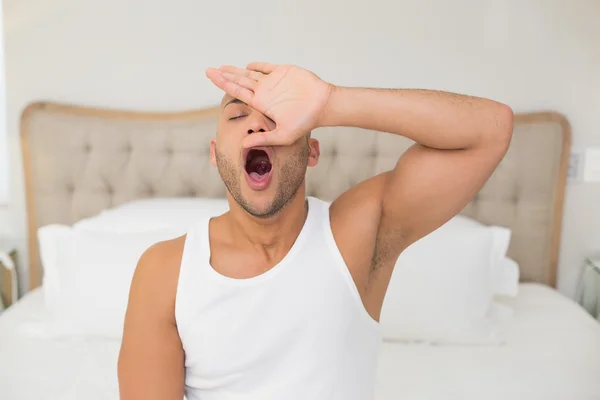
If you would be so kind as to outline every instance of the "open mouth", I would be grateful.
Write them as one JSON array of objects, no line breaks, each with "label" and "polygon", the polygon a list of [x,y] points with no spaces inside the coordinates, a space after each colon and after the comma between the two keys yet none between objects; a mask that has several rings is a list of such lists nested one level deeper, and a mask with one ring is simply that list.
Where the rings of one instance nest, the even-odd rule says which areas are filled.
[{"label": "open mouth", "polygon": [[245,169],[249,176],[255,180],[259,181],[265,178],[270,173],[272,168],[272,164],[271,159],[267,151],[262,149],[257,148],[253,148],[248,150],[246,154],[245,161]]}]

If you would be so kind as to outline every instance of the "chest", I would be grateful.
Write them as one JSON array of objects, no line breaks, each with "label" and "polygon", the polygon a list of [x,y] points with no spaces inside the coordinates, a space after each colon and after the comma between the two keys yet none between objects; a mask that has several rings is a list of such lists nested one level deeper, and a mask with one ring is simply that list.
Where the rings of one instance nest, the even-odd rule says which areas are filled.
[{"label": "chest", "polygon": [[236,248],[232,246],[224,244],[216,244],[211,247],[210,265],[215,271],[224,276],[235,279],[248,279],[256,277],[265,273],[280,263],[286,256],[288,250],[270,254]]},{"label": "chest", "polygon": [[356,308],[346,284],[330,266],[311,262],[307,259],[305,264],[296,263],[283,265],[281,270],[275,270],[274,276],[262,275],[256,280],[244,281],[237,285],[227,280],[222,286],[217,284],[208,289],[187,318],[184,331],[180,332],[186,355],[186,368],[196,376],[206,375],[228,377],[240,374],[247,376],[256,368],[267,368],[272,372],[283,366],[314,359],[315,355],[328,354],[329,359],[335,359],[345,353],[347,347],[343,338],[356,320]]}]

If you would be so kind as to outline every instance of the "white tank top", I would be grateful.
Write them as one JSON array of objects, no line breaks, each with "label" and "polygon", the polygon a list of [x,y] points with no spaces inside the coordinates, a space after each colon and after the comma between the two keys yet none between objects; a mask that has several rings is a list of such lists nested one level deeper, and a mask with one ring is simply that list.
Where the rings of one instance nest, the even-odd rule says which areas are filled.
[{"label": "white tank top", "polygon": [[375,373],[381,337],[379,324],[366,312],[356,287],[333,238],[329,220],[329,203],[308,196],[308,216],[296,241],[286,256],[273,268],[255,278],[241,279],[225,277],[210,266],[209,217],[188,232],[184,249],[177,292],[175,313],[177,325],[185,354],[185,391],[187,400],[368,400],[373,398]]}]

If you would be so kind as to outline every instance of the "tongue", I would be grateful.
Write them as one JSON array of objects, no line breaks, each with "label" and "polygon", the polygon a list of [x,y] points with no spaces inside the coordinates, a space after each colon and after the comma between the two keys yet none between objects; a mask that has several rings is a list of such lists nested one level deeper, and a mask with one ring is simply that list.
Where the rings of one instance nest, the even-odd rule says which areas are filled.
[{"label": "tongue", "polygon": [[266,176],[266,174],[262,174],[262,175],[256,172],[252,172],[248,175],[255,180],[259,181],[265,178]]}]

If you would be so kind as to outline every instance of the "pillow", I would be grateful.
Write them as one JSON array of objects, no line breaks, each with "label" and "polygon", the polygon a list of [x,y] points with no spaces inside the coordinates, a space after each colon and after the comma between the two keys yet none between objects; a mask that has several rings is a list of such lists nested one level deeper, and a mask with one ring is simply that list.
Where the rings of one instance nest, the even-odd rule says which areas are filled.
[{"label": "pillow", "polygon": [[39,253],[43,271],[42,287],[45,306],[50,310],[54,309],[60,295],[59,268],[59,256],[60,254],[59,247],[62,242],[69,239],[71,234],[71,227],[59,224],[50,224],[39,228],[37,232],[39,247]]},{"label": "pillow", "polygon": [[490,265],[492,277],[494,294],[516,293],[519,281],[514,279],[514,272],[512,269],[514,261],[507,258],[506,256],[510,242],[511,236],[511,230],[507,228],[493,225],[487,226],[471,218],[461,215],[457,215],[448,222],[444,227],[453,228],[458,234],[467,230],[475,230],[481,232],[488,230],[492,232],[494,238],[492,248],[490,255]]},{"label": "pillow", "polygon": [[53,320],[50,326],[50,333],[54,336],[92,336],[117,339],[121,337],[131,281],[138,261],[143,252],[152,245],[179,236],[168,230],[127,233],[115,233],[73,228],[58,246],[59,274],[60,292],[56,299],[53,310]]},{"label": "pillow", "polygon": [[221,215],[229,210],[228,199],[220,198],[155,198],[138,200],[126,203],[116,207],[105,210],[95,216],[78,221],[74,226],[83,229],[116,232],[136,232],[161,229],[170,229],[184,234],[192,224],[208,215],[215,216]]},{"label": "pillow", "polygon": [[210,199],[206,198],[155,198],[131,201],[103,211],[94,216],[80,220],[72,226],[57,224],[51,224],[39,228],[37,232],[40,254],[44,276],[43,281],[44,300],[47,308],[52,311],[56,311],[57,302],[61,292],[59,274],[60,264],[58,257],[60,253],[58,249],[61,242],[71,240],[72,229],[101,232],[126,233],[157,231],[168,231],[168,236],[178,236],[184,234],[193,223],[207,215],[219,215],[225,213],[229,208],[227,200],[223,198]]},{"label": "pillow", "polygon": [[520,279],[520,272],[518,263],[514,260],[505,256],[501,261],[499,270],[497,274],[493,279],[493,290],[495,295],[498,295],[512,297],[516,297],[518,290]]},{"label": "pillow", "polygon": [[460,217],[453,220],[411,245],[400,255],[388,288],[381,315],[381,324],[384,341],[415,341],[439,344],[488,344],[499,343],[492,320],[487,317],[493,298],[493,267],[498,256],[497,233],[494,229],[483,229]]}]

